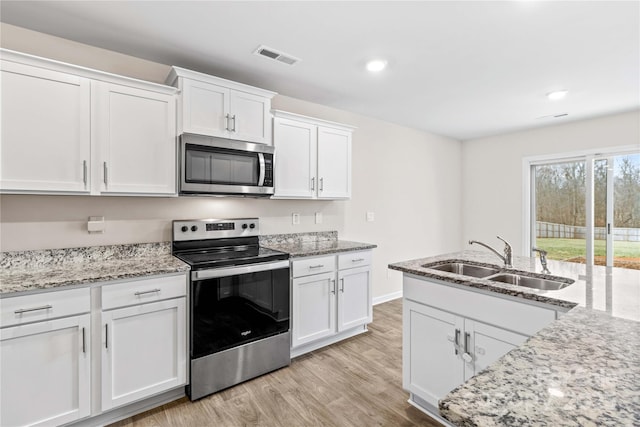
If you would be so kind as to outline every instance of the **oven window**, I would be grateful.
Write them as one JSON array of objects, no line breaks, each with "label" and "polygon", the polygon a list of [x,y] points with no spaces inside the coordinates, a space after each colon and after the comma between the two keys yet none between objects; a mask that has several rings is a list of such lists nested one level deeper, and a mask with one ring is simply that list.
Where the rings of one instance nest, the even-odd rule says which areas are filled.
[{"label": "oven window", "polygon": [[281,333],[289,330],[289,268],[192,282],[192,358],[201,357]]},{"label": "oven window", "polygon": [[259,179],[259,164],[258,155],[254,153],[248,153],[231,150],[219,149],[208,150],[204,148],[187,144],[186,151],[185,168],[186,172],[185,176],[186,182],[193,183],[235,185],[243,185],[256,186]]}]

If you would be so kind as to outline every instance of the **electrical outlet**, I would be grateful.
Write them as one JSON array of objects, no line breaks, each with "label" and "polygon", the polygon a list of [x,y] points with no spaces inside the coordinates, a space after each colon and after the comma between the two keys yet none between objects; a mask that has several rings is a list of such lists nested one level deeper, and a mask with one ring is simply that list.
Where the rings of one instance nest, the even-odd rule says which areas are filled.
[{"label": "electrical outlet", "polygon": [[292,213],[292,224],[295,225],[299,225],[300,223],[300,213]]},{"label": "electrical outlet", "polygon": [[375,213],[373,212],[367,212],[366,215],[366,220],[367,222],[371,222],[375,221]]},{"label": "electrical outlet", "polygon": [[323,216],[321,212],[316,212],[315,215],[315,223],[317,224],[321,224],[323,220]]}]

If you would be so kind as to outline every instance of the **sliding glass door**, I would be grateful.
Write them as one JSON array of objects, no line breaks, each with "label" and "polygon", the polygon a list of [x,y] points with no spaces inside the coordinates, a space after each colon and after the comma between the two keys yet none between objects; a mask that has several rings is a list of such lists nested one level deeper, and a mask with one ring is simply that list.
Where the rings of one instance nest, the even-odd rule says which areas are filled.
[{"label": "sliding glass door", "polygon": [[606,156],[585,156],[568,160],[539,162],[531,165],[531,218],[531,246],[546,250],[550,258],[572,262],[640,269],[640,153]]}]

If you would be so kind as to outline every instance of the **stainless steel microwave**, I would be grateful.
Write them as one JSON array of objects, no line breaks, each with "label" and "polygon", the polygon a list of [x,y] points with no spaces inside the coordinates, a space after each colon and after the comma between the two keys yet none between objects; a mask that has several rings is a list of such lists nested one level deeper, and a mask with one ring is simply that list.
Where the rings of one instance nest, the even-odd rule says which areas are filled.
[{"label": "stainless steel microwave", "polygon": [[274,194],[274,147],[266,145],[186,133],[181,135],[179,155],[179,194],[184,195],[233,195],[251,197],[268,197]]}]

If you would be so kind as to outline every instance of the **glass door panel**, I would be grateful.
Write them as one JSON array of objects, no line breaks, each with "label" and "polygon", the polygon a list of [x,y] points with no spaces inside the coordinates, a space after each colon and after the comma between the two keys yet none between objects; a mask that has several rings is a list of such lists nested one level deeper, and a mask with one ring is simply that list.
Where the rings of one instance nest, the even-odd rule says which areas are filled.
[{"label": "glass door panel", "polygon": [[535,184],[533,193],[534,207],[535,233],[532,237],[533,246],[548,251],[548,258],[572,262],[584,263],[586,258],[586,215],[585,208],[586,186],[586,161],[573,161],[569,162],[533,166],[533,177]]},{"label": "glass door panel", "polygon": [[640,153],[617,156],[613,158],[613,177],[612,190],[613,204],[611,226],[613,262],[613,266],[640,270]]}]

